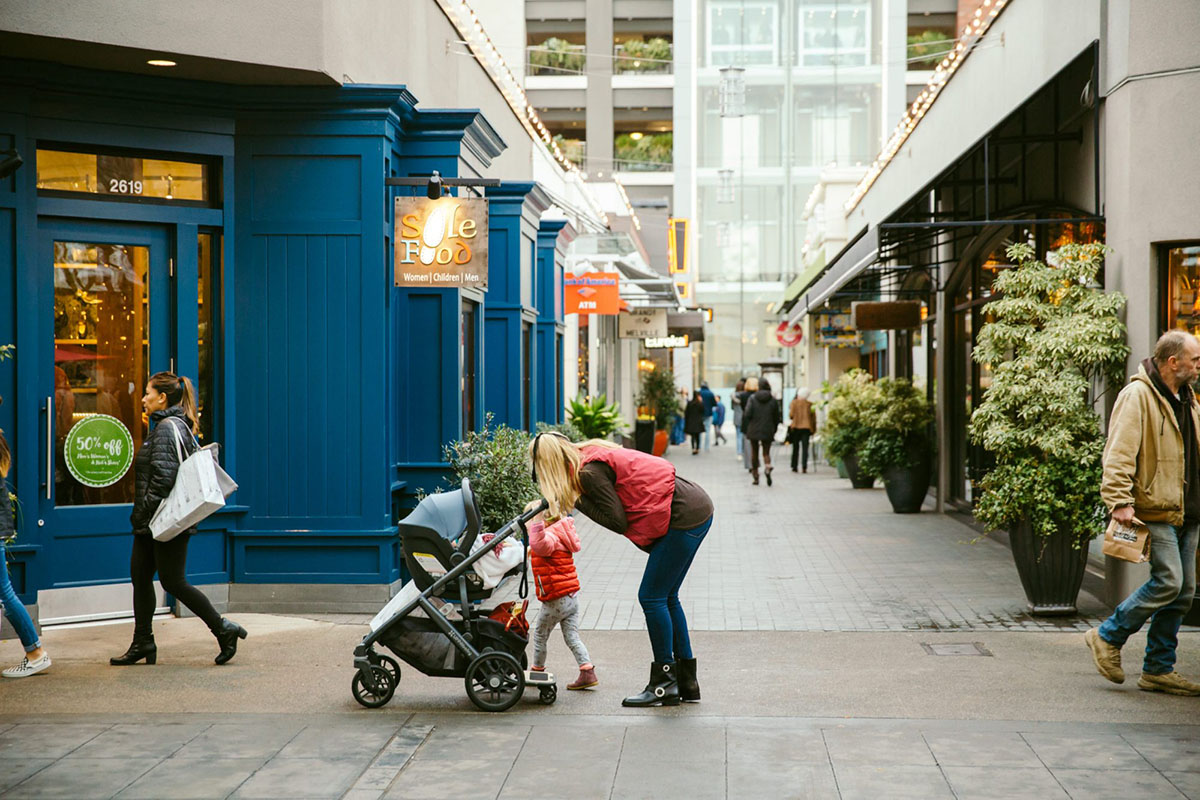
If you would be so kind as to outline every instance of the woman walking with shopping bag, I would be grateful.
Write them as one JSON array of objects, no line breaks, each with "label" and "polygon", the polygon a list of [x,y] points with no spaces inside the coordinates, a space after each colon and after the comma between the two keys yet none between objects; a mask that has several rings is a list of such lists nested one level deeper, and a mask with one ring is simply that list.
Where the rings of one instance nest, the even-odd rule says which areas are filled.
[{"label": "woman walking with shopping bag", "polygon": [[190,528],[167,541],[156,540],[151,533],[151,519],[174,487],[181,464],[197,447],[194,438],[199,429],[194,389],[189,379],[167,372],[160,372],[150,377],[142,403],[153,428],[135,458],[135,497],[131,520],[133,531],[131,570],[135,624],[133,641],[126,653],[109,661],[113,665],[131,665],[144,659],[148,665],[156,662],[157,652],[152,629],[152,619],[156,603],[154,577],[156,570],[164,591],[175,597],[207,625],[217,639],[220,649],[214,663],[223,665],[235,656],[239,638],[244,639],[247,633],[241,626],[220,616],[205,595],[188,582],[186,575],[187,546],[195,527]]}]

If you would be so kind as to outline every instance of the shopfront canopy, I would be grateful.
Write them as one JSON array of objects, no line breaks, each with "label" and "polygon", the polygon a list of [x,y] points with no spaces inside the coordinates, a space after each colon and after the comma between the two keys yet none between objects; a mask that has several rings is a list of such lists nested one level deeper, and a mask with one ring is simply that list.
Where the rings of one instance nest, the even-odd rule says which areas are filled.
[{"label": "shopfront canopy", "polygon": [[847,284],[869,267],[877,262],[879,254],[879,227],[868,227],[859,232],[845,247],[831,259],[823,271],[812,276],[810,284],[797,289],[789,320],[792,324],[798,321],[812,310],[821,306]]}]

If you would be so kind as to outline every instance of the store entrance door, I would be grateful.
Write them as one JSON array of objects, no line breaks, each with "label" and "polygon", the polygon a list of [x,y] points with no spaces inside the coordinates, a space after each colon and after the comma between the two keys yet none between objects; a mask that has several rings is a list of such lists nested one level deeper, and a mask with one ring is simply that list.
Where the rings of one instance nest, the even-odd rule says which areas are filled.
[{"label": "store entrance door", "polygon": [[[129,518],[134,491],[132,460],[148,432],[140,401],[149,375],[173,366],[170,237],[165,227],[45,218],[40,221],[38,261],[40,291],[38,296],[41,436],[40,487],[36,525],[57,588],[127,583],[129,579],[130,529]],[[128,608],[127,588],[112,599]],[[113,609],[96,608],[94,616],[108,616]]]}]

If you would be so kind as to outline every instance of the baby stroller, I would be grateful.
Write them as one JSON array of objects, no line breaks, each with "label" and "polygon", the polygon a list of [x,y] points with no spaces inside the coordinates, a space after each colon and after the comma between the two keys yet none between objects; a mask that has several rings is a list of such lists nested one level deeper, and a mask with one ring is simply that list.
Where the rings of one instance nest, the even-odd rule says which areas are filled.
[{"label": "baby stroller", "polygon": [[[527,673],[526,638],[487,615],[492,612],[478,608],[498,587],[486,588],[473,564],[519,530],[523,531],[527,522],[547,507],[545,502],[505,524],[485,546],[472,549],[482,530],[478,508],[468,480],[463,480],[461,489],[425,497],[398,526],[405,563],[413,579],[372,619],[370,632],[354,650],[353,697],[369,709],[383,706],[392,698],[401,676],[398,662],[375,651],[377,642],[427,676],[464,678],[467,696],[482,711],[505,711],[519,701],[527,685],[537,685],[543,705],[555,702],[558,688],[549,672]],[[507,578],[527,568],[527,551],[520,566],[507,572]]]}]

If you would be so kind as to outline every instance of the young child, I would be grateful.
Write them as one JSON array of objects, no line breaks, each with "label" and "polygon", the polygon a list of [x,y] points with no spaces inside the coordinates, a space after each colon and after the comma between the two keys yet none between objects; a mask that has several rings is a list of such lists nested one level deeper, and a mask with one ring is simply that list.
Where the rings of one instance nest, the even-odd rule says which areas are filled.
[{"label": "young child", "polygon": [[577,596],[580,586],[572,554],[582,549],[572,518],[543,520],[540,514],[528,526],[531,553],[530,559],[537,596],[542,605],[532,632],[534,650],[532,671],[544,671],[548,638],[555,625],[560,625],[565,642],[577,660],[580,671],[576,680],[566,687],[572,691],[597,686],[598,681],[587,650],[578,633],[580,610]]}]

